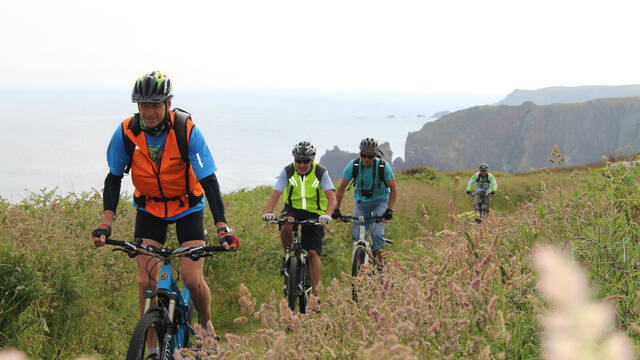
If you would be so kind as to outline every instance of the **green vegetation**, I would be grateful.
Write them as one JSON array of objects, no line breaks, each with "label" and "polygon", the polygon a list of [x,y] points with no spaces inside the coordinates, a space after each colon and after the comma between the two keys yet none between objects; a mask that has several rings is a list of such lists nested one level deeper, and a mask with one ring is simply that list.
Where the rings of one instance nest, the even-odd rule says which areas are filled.
[{"label": "green vegetation", "polygon": [[[332,223],[328,226],[323,261],[322,315],[293,317],[281,306],[282,280],[278,273],[282,251],[277,228],[259,219],[271,188],[264,187],[238,191],[224,196],[229,219],[242,241],[241,252],[222,254],[206,260],[205,275],[213,294],[212,316],[219,334],[224,338],[218,348],[222,357],[233,358],[245,353],[245,358],[290,358],[290,351],[305,351],[308,358],[367,358],[367,354],[399,354],[404,358],[537,358],[541,355],[538,316],[545,305],[534,289],[535,278],[530,265],[530,253],[535,244],[543,241],[561,246],[589,270],[599,298],[607,298],[615,304],[623,329],[637,341],[640,317],[638,276],[640,215],[640,168],[610,167],[603,169],[562,169],[524,174],[495,174],[500,186],[493,202],[496,215],[479,225],[460,215],[472,211],[471,199],[463,193],[471,172],[438,173],[428,168],[413,169],[398,176],[400,194],[393,222],[387,227],[387,237],[393,239],[386,272],[378,278],[360,277],[356,283],[363,300],[358,305],[351,302],[351,277],[342,274],[350,269],[350,225]],[[106,359],[121,359],[138,316],[135,264],[121,253],[113,253],[106,247],[95,249],[89,238],[90,231],[101,222],[101,195],[96,192],[61,196],[52,191],[42,191],[15,205],[0,199],[0,288],[5,295],[0,301],[0,347],[11,346],[26,352],[33,359],[66,359],[84,355],[98,355]],[[135,213],[125,197],[120,204],[112,238],[132,239]],[[351,198],[341,209],[347,214],[352,205]],[[213,229],[213,221],[207,213],[207,228]],[[169,245],[176,245],[172,230]]]}]

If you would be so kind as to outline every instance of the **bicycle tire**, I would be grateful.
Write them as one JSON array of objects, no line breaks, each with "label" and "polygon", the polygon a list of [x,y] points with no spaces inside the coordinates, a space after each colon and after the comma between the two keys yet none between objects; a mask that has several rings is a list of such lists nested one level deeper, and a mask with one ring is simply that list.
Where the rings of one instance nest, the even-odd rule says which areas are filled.
[{"label": "bicycle tire", "polygon": [[352,262],[352,276],[357,276],[360,270],[360,269],[364,263],[365,258],[365,254],[364,250],[360,247],[357,247],[354,252]]},{"label": "bicycle tire", "polygon": [[150,329],[155,329],[157,340],[157,345],[160,349],[160,354],[162,354],[162,342],[166,330],[163,319],[158,315],[154,313],[145,313],[137,324],[132,335],[127,353],[126,360],[144,360],[147,356],[146,351],[147,339],[147,334]]},{"label": "bicycle tire", "polygon": [[[189,299],[189,303],[187,313],[185,317],[185,319],[186,323],[192,325],[193,321],[192,323],[193,315],[195,310],[193,302],[193,300],[190,295]],[[191,335],[189,328],[185,326],[184,332],[185,331],[183,348],[189,348]]]},{"label": "bicycle tire", "polygon": [[299,298],[299,308],[301,314],[306,314],[308,309],[308,295],[306,291],[307,287],[310,286],[310,279],[308,267],[303,265],[299,267],[299,281],[303,286],[303,291],[300,291]]},{"label": "bicycle tire", "polygon": [[296,311],[296,304],[298,300],[297,294],[298,284],[299,269],[298,268],[298,257],[289,257],[288,272],[289,279],[288,284],[288,295],[287,293],[288,304],[291,310],[294,312]]}]

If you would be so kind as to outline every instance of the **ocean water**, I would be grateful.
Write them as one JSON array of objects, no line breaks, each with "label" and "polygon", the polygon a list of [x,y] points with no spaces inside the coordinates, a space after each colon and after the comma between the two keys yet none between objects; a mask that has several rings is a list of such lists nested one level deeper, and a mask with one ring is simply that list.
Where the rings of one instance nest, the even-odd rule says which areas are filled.
[{"label": "ocean water", "polygon": [[[217,173],[223,192],[273,183],[283,166],[291,161],[291,148],[299,140],[309,140],[319,149],[317,158],[336,145],[345,150],[356,152],[361,138],[371,137],[390,142],[395,157],[403,157],[407,133],[420,129],[433,113],[444,110],[451,111],[498,101],[501,97],[496,94],[420,94],[398,93],[336,93],[269,91],[186,91],[177,93],[172,105],[189,111],[198,127],[203,131],[218,167]],[[43,188],[52,189],[57,187],[60,194],[102,189],[107,172],[106,149],[111,136],[122,120],[136,112],[136,106],[130,102],[130,90],[114,91],[84,90],[6,90],[0,90],[0,105],[5,116],[0,123],[0,196],[15,202]],[[123,179],[123,190],[131,193],[133,189],[129,177]],[[340,174],[333,174],[335,181]]]}]

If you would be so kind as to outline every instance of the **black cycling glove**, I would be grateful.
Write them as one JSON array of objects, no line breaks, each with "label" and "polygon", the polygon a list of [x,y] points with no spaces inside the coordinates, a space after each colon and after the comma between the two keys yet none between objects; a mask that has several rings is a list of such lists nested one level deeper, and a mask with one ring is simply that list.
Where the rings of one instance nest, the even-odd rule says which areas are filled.
[{"label": "black cycling glove", "polygon": [[331,216],[333,219],[337,219],[341,217],[342,217],[342,215],[340,211],[341,210],[336,208],[333,212]]},{"label": "black cycling glove", "polygon": [[111,227],[109,226],[104,226],[104,225],[100,227],[93,230],[92,233],[93,237],[97,237],[98,238],[103,235],[105,235],[108,239],[111,234]]},{"label": "black cycling glove", "polygon": [[383,218],[386,220],[391,220],[393,216],[392,214],[393,212],[394,211],[388,208],[387,208],[383,215]]}]

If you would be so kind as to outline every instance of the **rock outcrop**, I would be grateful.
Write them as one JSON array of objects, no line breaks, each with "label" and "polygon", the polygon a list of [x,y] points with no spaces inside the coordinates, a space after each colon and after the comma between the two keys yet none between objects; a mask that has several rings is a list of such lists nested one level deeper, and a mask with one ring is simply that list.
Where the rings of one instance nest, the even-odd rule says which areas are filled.
[{"label": "rock outcrop", "polygon": [[584,102],[596,99],[605,98],[610,98],[633,97],[640,96],[640,85],[624,85],[620,86],[588,86],[566,87],[558,86],[554,87],[550,87],[534,90],[524,90],[516,89],[495,105],[508,105],[517,106],[529,101],[539,105],[544,105],[558,103],[573,103]]},{"label": "rock outcrop", "polygon": [[558,145],[561,152],[566,158],[565,165],[576,165],[600,160],[606,154],[630,155],[640,149],[640,96],[630,98],[602,99],[581,103],[538,106],[530,102],[517,106],[481,106],[451,113],[435,121],[426,123],[420,131],[409,133],[406,143],[405,167],[424,165],[438,168],[443,171],[475,168],[482,162],[487,162],[492,169],[511,172],[527,171],[549,166],[548,159],[554,145]]}]

